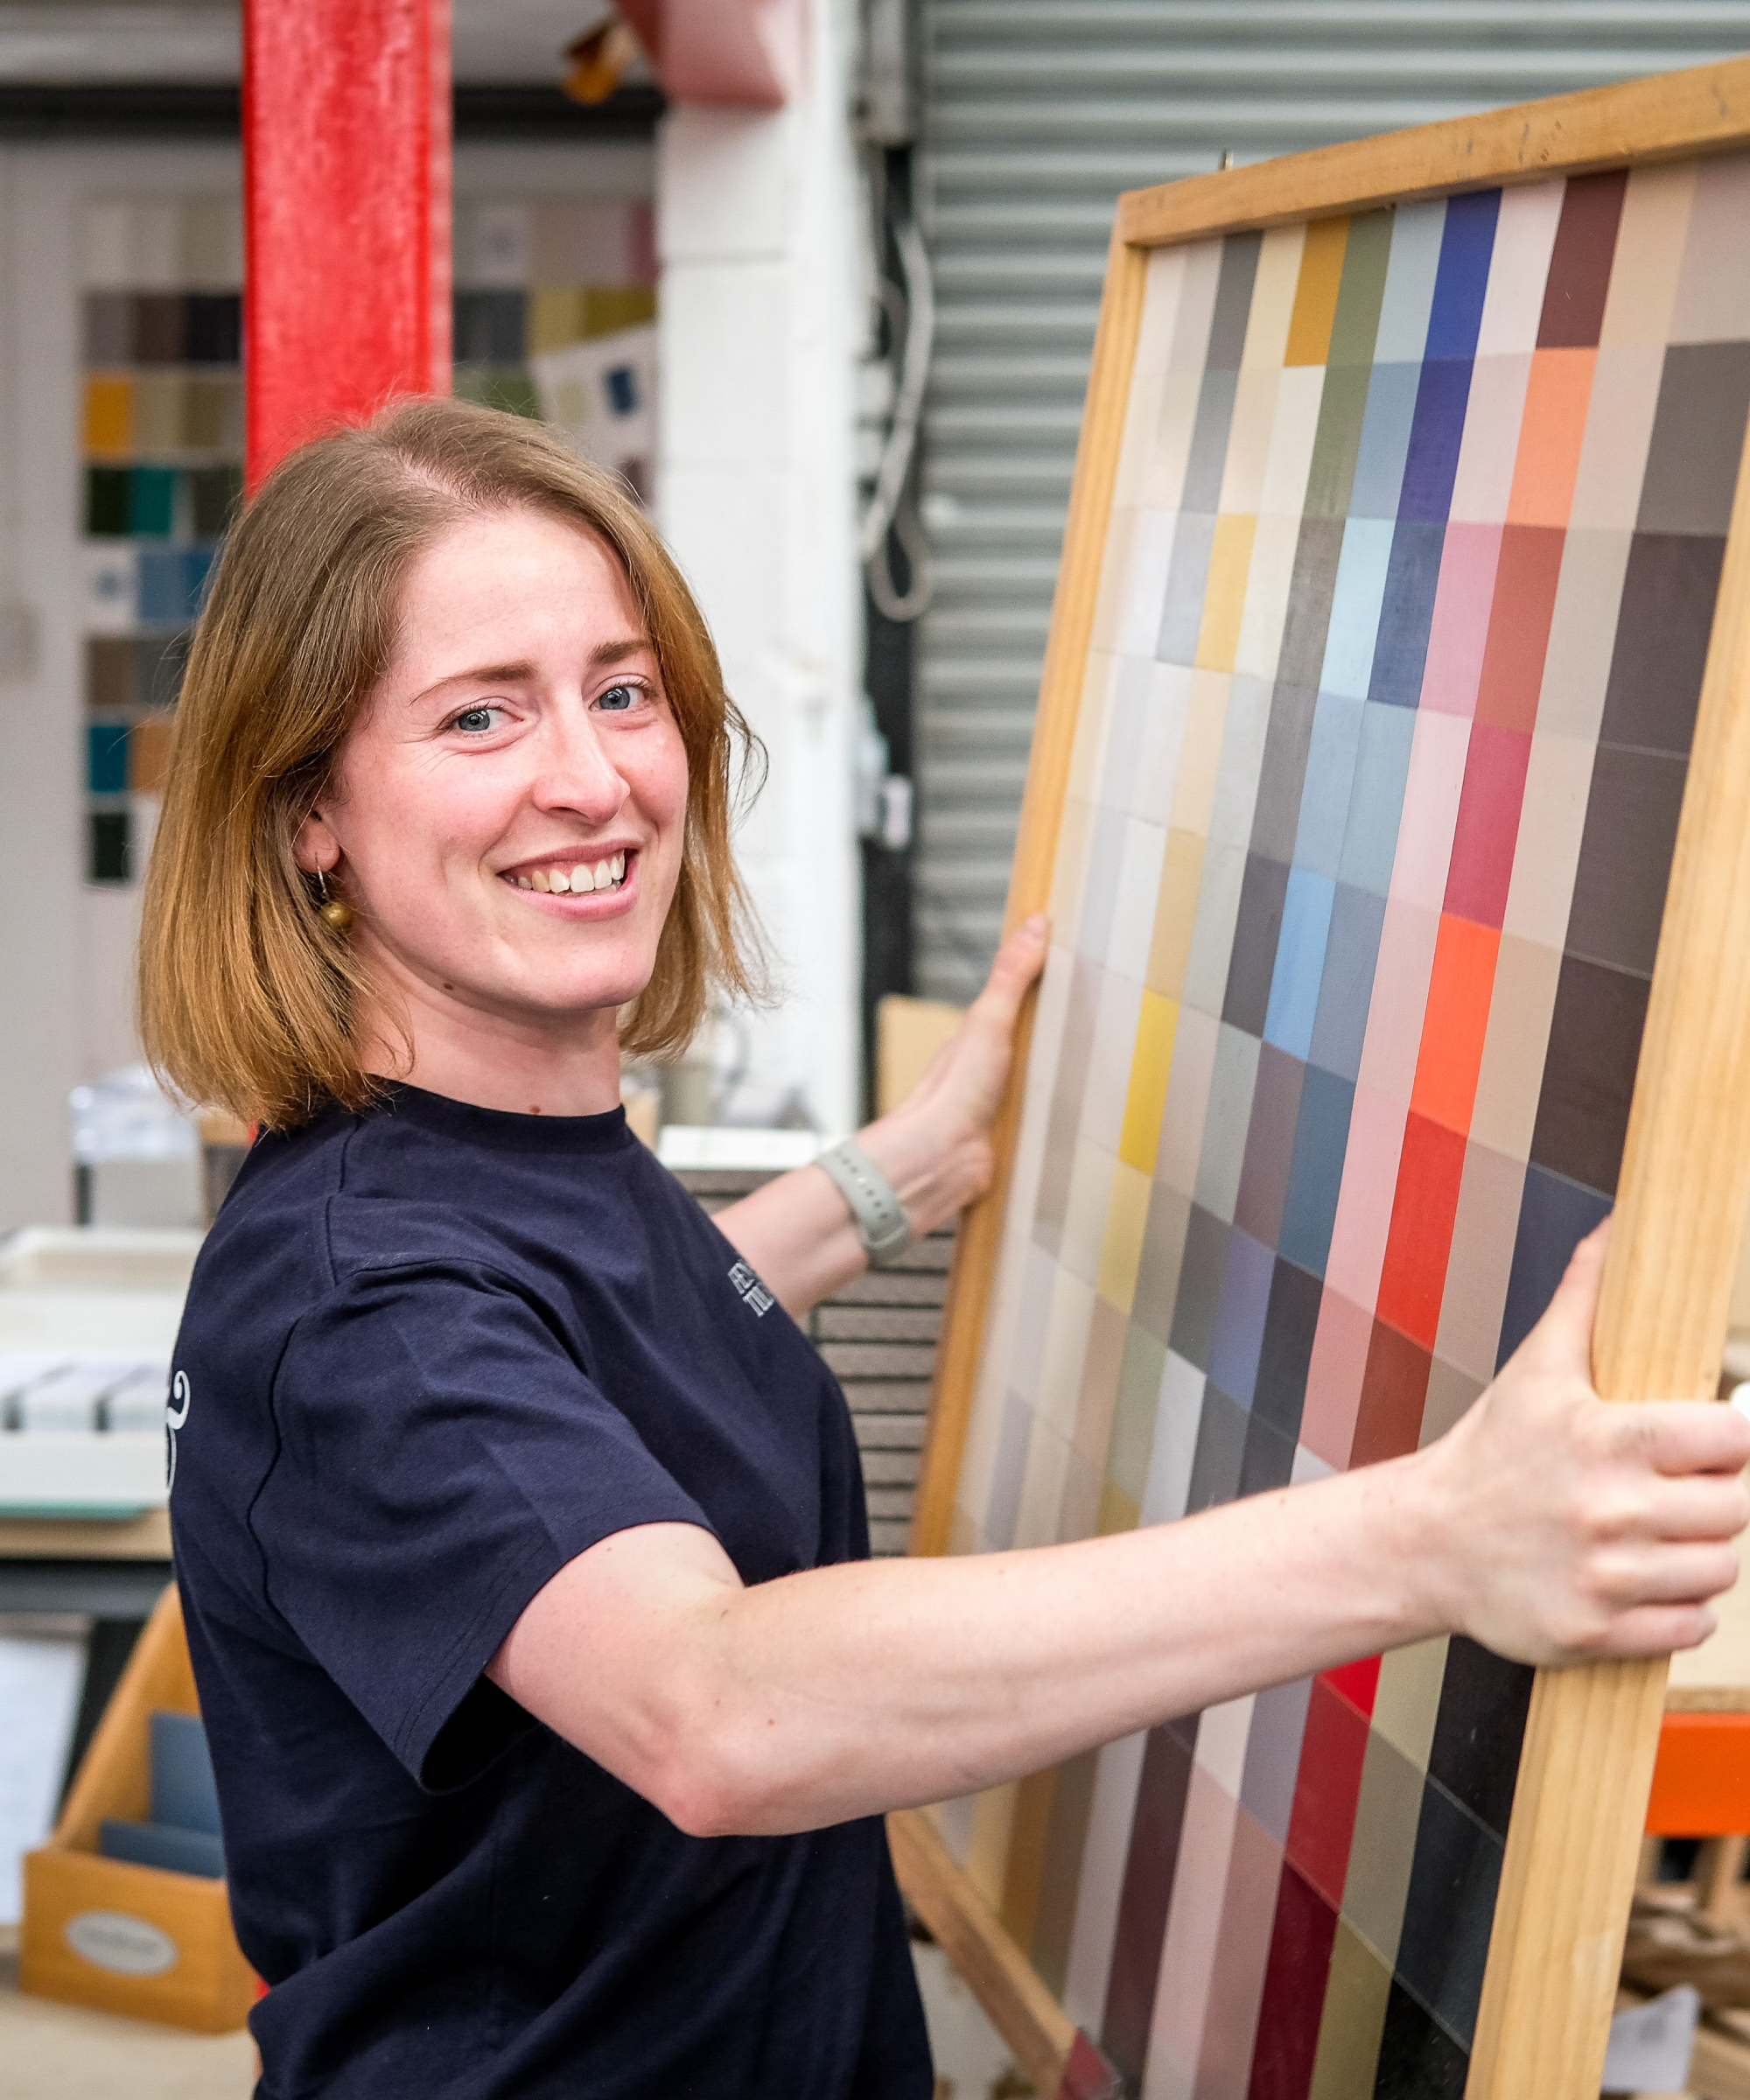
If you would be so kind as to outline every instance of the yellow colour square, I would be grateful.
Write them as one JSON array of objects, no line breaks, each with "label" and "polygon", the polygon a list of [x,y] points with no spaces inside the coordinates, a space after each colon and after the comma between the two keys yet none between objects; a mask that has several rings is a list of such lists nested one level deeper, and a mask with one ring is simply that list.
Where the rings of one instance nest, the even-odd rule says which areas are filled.
[{"label": "yellow colour square", "polygon": [[1326,362],[1338,299],[1350,221],[1344,217],[1314,221],[1307,227],[1284,360],[1287,365],[1321,365]]},{"label": "yellow colour square", "polygon": [[1140,1522],[1139,1507],[1124,1490],[1109,1481],[1102,1484],[1096,1536],[1111,1536],[1136,1530]]},{"label": "yellow colour square", "polygon": [[1231,671],[1239,638],[1256,520],[1254,516],[1222,515],[1216,519],[1202,620],[1195,657],[1198,668],[1220,671]]},{"label": "yellow colour square", "polygon": [[530,354],[542,354],[584,339],[589,332],[586,289],[578,285],[537,284],[531,289],[528,304],[528,347]]},{"label": "yellow colour square", "polygon": [[1194,929],[1205,843],[1201,836],[1174,828],[1167,833],[1144,982],[1149,990],[1175,1002],[1182,992]]},{"label": "yellow colour square", "polygon": [[614,287],[589,287],[584,293],[585,335],[593,337],[648,324],[655,319],[655,288],[648,285],[635,284]]},{"label": "yellow colour square", "polygon": [[1146,1174],[1121,1163],[1115,1169],[1100,1264],[1097,1289],[1100,1298],[1128,1317],[1132,1306],[1141,1257],[1152,1186]]},{"label": "yellow colour square", "polygon": [[83,443],[85,452],[93,455],[127,455],[133,448],[133,385],[130,378],[87,378],[84,388]]},{"label": "yellow colour square", "polygon": [[1169,1076],[1179,1009],[1177,1001],[1145,989],[1142,993],[1130,1080],[1118,1150],[1119,1161],[1145,1177],[1152,1176]]}]

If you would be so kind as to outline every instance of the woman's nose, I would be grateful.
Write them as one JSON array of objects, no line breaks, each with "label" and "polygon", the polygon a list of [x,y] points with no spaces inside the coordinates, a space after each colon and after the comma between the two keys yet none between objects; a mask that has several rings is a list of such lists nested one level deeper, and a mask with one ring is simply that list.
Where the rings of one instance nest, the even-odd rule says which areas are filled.
[{"label": "woman's nose", "polygon": [[542,766],[536,785],[536,802],[544,808],[574,810],[597,827],[612,821],[626,802],[629,788],[587,716],[583,721],[554,725],[545,741]]}]

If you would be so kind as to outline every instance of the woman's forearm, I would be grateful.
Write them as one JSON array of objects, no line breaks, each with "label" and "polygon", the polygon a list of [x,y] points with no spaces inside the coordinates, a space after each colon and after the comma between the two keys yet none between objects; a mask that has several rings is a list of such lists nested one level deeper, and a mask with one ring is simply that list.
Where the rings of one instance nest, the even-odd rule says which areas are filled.
[{"label": "woman's forearm", "polygon": [[[539,1602],[493,1667],[502,1686],[696,1834],[790,1831],[980,1790],[1170,1717],[1439,1630],[1438,1609],[1418,1573],[1417,1533],[1428,1526],[1418,1457],[1121,1536],[999,1555],[840,1564],[743,1589],[710,1535],[657,1525],[605,1541],[573,1567],[588,1572],[574,1593]],[[629,1696],[604,1701],[604,1682],[619,1680]]]},{"label": "woman's forearm", "polygon": [[[844,1197],[822,1169],[810,1166],[786,1173],[716,1214],[715,1223],[792,1314],[800,1314],[865,1269],[867,1257]],[[903,1107],[860,1130],[857,1141],[894,1188],[917,1237],[938,1228],[984,1190],[990,1174],[990,1149],[982,1138],[948,1131],[931,1113]]]}]

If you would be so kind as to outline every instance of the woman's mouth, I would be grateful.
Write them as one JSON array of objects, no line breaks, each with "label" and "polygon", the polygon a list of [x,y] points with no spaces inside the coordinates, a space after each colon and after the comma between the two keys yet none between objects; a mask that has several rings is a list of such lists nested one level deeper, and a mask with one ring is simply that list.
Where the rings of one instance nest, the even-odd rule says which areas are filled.
[{"label": "woman's mouth", "polygon": [[505,878],[517,887],[548,894],[580,894],[620,889],[625,881],[627,855],[622,850],[593,862],[582,861],[557,863],[508,874]]}]

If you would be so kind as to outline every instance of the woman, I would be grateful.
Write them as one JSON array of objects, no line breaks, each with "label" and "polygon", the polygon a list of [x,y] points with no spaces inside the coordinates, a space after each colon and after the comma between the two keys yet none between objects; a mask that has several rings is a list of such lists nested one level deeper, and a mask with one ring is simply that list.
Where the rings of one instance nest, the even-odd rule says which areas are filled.
[{"label": "woman", "polygon": [[307,447],[276,471],[232,533],[191,657],[142,945],[146,1039],[170,1079],[265,1126],[199,1261],[175,1362],[174,1549],[222,1805],[232,1904],[243,1947],[272,1988],[256,2016],[266,2096],[616,2096],[626,2100],[929,2100],[929,2059],[878,1812],[985,1788],[1184,1711],[1447,1629],[1532,1661],[1655,1652],[1698,1641],[1733,1571],[1750,1424],[1707,1406],[1603,1407],[1586,1368],[1601,1246],[1582,1248],[1546,1319],[1457,1430],[1417,1455],[1124,1537],[942,1562],[868,1564],[856,1452],[842,1396],[788,1315],[854,1274],[885,1214],[928,1230],[981,1190],[1016,1010],[1045,949],[1037,921],[1009,941],[963,1029],[911,1101],[864,1131],[849,1172],[799,1171],[709,1222],[627,1133],[618,1104],[620,1049],[672,1050],[696,1027],[710,990],[751,984],[728,834],[736,716],[696,608],[646,522],[617,486],[525,423],[430,402]]}]

